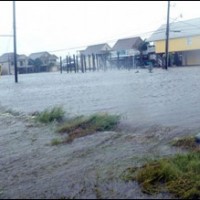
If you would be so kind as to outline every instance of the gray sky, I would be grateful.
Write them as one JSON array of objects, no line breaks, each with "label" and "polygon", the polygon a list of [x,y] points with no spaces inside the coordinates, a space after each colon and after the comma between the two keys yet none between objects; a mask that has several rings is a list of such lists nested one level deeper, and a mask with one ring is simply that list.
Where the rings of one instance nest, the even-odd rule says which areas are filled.
[{"label": "gray sky", "polygon": [[[61,56],[67,55],[74,48],[80,49],[88,45],[108,42],[111,46],[118,39],[128,37],[137,36],[141,36],[143,39],[149,36],[147,33],[155,30],[161,25],[166,22],[167,8],[167,1],[115,1],[87,1],[74,1],[48,1],[16,1],[17,42],[17,52],[20,54],[24,54],[29,55],[30,53],[42,51],[54,51],[56,55]],[[182,20],[200,17],[200,2],[196,1],[173,1],[171,4],[171,22],[176,18],[178,20]],[[12,34],[12,1],[0,1],[0,35],[5,34]],[[0,37],[0,56],[4,53],[13,51],[13,38]],[[180,14],[182,14],[183,18],[180,18]],[[63,50],[61,51],[55,51],[56,50]]]}]

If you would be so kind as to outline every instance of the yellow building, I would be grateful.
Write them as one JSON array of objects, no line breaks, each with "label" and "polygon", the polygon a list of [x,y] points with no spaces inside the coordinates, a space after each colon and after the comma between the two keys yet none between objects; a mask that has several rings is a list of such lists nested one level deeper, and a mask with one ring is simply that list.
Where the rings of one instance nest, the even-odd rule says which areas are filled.
[{"label": "yellow building", "polygon": [[[194,18],[196,19],[191,19],[189,20],[170,23],[169,42],[170,64],[173,65],[180,65],[187,66],[196,65],[200,65],[200,18]],[[155,53],[158,55],[162,56],[165,54],[166,38],[166,25],[162,25],[157,31],[153,33],[151,37],[147,40],[150,42],[153,42],[155,46]]]}]

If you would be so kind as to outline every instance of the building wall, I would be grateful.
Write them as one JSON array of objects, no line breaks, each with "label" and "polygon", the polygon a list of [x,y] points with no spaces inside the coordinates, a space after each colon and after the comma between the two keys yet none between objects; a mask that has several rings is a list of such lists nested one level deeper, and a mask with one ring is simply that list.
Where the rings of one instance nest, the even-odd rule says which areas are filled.
[{"label": "building wall", "polygon": [[9,71],[8,73],[8,67],[3,64],[0,64],[2,68],[1,73],[1,75],[8,75]]},{"label": "building wall", "polygon": [[[16,73],[14,71],[14,63],[12,62],[3,62],[5,63],[0,63],[0,64],[2,67],[2,75],[7,75]],[[17,62],[17,67],[19,68],[23,68],[21,67],[25,68],[28,67],[28,60],[22,60]]]},{"label": "building wall", "polygon": [[57,72],[59,70],[58,66],[54,66],[50,68],[50,72]]},{"label": "building wall", "polygon": [[25,60],[18,60],[17,64],[19,68],[20,67],[27,67],[28,65],[28,59],[23,59]]},{"label": "building wall", "polygon": [[[196,50],[200,50],[200,36],[192,36],[194,37],[180,38],[170,39],[169,42],[169,52],[184,51]],[[160,40],[162,41],[155,41],[155,49],[156,53],[165,53],[165,40]]]},{"label": "building wall", "polygon": [[200,50],[194,50],[196,51],[191,51],[183,52],[184,63],[182,64],[187,65],[200,65]]},{"label": "building wall", "polygon": [[8,62],[3,62],[5,63],[0,63],[0,64],[2,67],[2,75],[8,75],[10,71],[11,74],[15,73],[14,72],[14,66],[11,66],[11,63],[10,66]]}]

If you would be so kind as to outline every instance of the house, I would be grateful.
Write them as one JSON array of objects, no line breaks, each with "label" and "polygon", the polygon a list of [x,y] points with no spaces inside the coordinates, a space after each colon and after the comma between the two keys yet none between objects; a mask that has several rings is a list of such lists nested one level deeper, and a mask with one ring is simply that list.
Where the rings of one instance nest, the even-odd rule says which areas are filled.
[{"label": "house", "polygon": [[[14,74],[14,53],[6,53],[1,56],[0,57],[0,64],[2,67],[2,73],[3,75]],[[17,55],[17,61],[18,71],[19,73],[26,72],[29,70],[28,61],[28,57],[24,55]]]},{"label": "house", "polygon": [[26,73],[30,73],[34,71],[34,70],[33,66],[29,65],[28,61],[29,59],[26,55],[22,54],[23,55],[18,55],[17,60],[17,64],[18,62],[17,66],[19,74]]},{"label": "house", "polygon": [[2,71],[2,75],[14,74],[14,54],[12,53],[6,53],[0,56],[0,65],[2,66],[2,70],[0,71]]},{"label": "house", "polygon": [[90,69],[103,68],[107,66],[108,64],[107,59],[109,55],[111,48],[107,43],[103,43],[103,44],[92,45],[87,47],[84,51],[80,51],[82,52],[80,53],[86,57],[86,68],[90,70]]},{"label": "house", "polygon": [[[172,65],[180,66],[182,65],[186,66],[195,65],[200,65],[200,18],[197,18],[193,19],[170,23],[169,40],[169,64]],[[155,51],[157,55],[164,58],[165,54],[166,34],[166,25],[162,25],[159,29],[152,34],[148,40],[149,42],[153,42],[155,46]]]},{"label": "house", "polygon": [[110,60],[112,63],[113,64],[119,67],[129,67],[134,66],[134,57],[139,54],[140,54],[139,50],[140,44],[144,41],[139,37],[133,37],[131,38],[119,39],[115,44],[112,49],[111,54]]},{"label": "house", "polygon": [[56,71],[58,70],[58,66],[57,61],[58,57],[55,55],[53,55],[47,52],[36,52],[38,53],[33,53],[29,55],[29,65],[33,65],[35,68],[35,72],[39,72],[52,71]]}]

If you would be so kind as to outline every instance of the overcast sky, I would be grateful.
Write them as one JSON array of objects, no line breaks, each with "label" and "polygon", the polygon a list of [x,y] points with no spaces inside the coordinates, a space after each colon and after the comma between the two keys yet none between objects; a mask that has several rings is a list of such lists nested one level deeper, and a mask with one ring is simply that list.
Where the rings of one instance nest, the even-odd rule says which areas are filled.
[{"label": "overcast sky", "polygon": [[[147,33],[153,31],[166,22],[167,10],[167,1],[115,1],[117,2],[111,1],[87,1],[52,1],[16,1],[17,42],[17,50],[18,54],[24,54],[28,55],[33,52],[48,51],[59,56],[64,56],[74,48],[76,49],[83,49],[84,46],[107,42],[111,45],[118,39],[128,37],[139,36],[143,39],[149,36]],[[200,17],[200,2],[196,1],[172,1],[171,4],[171,14],[170,12],[171,21],[178,20],[182,20]],[[13,29],[12,10],[12,1],[0,1],[0,35],[7,34],[12,34]],[[13,51],[13,37],[0,37],[0,56],[4,53]],[[182,18],[180,18],[180,14],[182,14]]]}]

